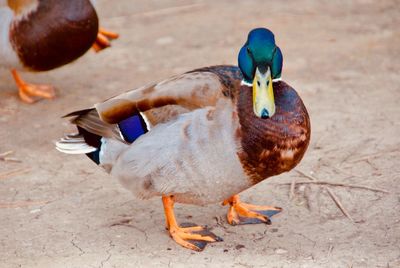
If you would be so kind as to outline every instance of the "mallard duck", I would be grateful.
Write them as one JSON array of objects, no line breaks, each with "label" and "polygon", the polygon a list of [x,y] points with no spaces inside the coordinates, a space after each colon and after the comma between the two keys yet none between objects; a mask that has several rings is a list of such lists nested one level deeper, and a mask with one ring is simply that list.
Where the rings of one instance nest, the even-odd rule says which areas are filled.
[{"label": "mallard duck", "polygon": [[239,199],[239,193],[270,177],[291,170],[300,162],[308,146],[310,138],[310,123],[307,111],[300,97],[292,87],[280,80],[282,67],[282,55],[272,32],[264,28],[258,28],[251,31],[246,42],[239,52],[239,67],[223,65],[197,69],[160,82],[132,90],[97,104],[92,108],[74,112],[66,116],[78,127],[78,133],[64,137],[56,145],[59,151],[71,154],[85,153],[95,162],[116,178],[138,198],[146,199],[156,196],[162,197],[169,234],[176,242],[184,247],[199,251],[208,243],[222,240],[205,227],[185,224],[179,225],[174,215],[174,202],[200,205],[219,202],[229,206],[227,220],[231,225],[253,223],[270,223],[269,217],[281,211],[280,207],[246,204]]},{"label": "mallard duck", "polygon": [[97,51],[110,45],[107,38],[117,38],[116,34],[98,27],[98,18],[94,8],[89,0],[0,0],[0,66],[10,69],[19,90],[19,96],[24,102],[32,103],[41,98],[54,98],[55,94],[54,87],[47,85],[37,85],[26,83],[18,74],[17,70],[42,71],[47,71],[64,65],[80,57],[92,46]]}]

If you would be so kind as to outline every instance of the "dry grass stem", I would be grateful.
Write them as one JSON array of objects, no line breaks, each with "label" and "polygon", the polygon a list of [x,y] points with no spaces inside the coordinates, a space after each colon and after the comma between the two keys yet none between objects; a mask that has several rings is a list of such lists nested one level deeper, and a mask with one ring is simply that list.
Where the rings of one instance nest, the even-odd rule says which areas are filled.
[{"label": "dry grass stem", "polygon": [[21,201],[6,203],[0,203],[0,209],[7,208],[18,208],[27,207],[31,206],[44,205],[50,202],[51,201],[45,201],[41,200],[43,201]]},{"label": "dry grass stem", "polygon": [[[326,189],[330,196],[334,202],[342,212],[348,219],[354,223],[355,221],[341,203],[337,196],[336,196],[332,190],[325,186],[321,186],[325,189]],[[297,169],[295,169],[295,171],[307,178],[315,182],[319,182],[319,180],[315,177],[311,175],[309,175],[302,171]]]},{"label": "dry grass stem", "polygon": [[327,187],[324,187],[327,191],[335,203],[346,217],[350,219],[353,223],[355,222],[354,220],[349,213],[342,204],[338,198],[333,192],[332,190]]},{"label": "dry grass stem", "polygon": [[[299,181],[301,182],[296,182],[296,184],[312,184],[325,185],[342,187],[355,188],[373,191],[378,192],[387,193],[391,193],[388,191],[383,189],[370,187],[367,186],[350,184],[338,183],[323,181]],[[292,182],[288,183],[279,183],[275,185],[289,185],[292,187]],[[291,189],[290,191],[292,191],[292,188]]]},{"label": "dry grass stem", "polygon": [[141,13],[137,13],[126,15],[113,17],[112,19],[118,19],[128,17],[149,17],[164,16],[174,14],[181,12],[193,11],[204,6],[203,4],[190,4],[186,5],[174,6],[171,7],[163,8],[155,10],[143,12]]},{"label": "dry grass stem", "polygon": [[1,161],[10,162],[22,162],[19,159],[11,157],[7,157],[15,152],[11,151],[8,151],[0,154],[0,159]]},{"label": "dry grass stem", "polygon": [[0,173],[0,180],[9,178],[9,177],[21,174],[26,173],[31,170],[29,169],[31,168],[24,168],[22,169],[18,169],[9,171],[2,173]]},{"label": "dry grass stem", "polygon": [[348,160],[347,163],[354,163],[363,161],[367,161],[371,159],[375,158],[391,153],[400,152],[400,149],[398,148],[396,148],[391,150],[378,152],[373,154],[362,156],[357,158],[351,159]]},{"label": "dry grass stem", "polygon": [[296,182],[296,178],[294,177],[291,182],[290,185],[290,187],[289,200],[293,200],[295,197],[295,190]]}]

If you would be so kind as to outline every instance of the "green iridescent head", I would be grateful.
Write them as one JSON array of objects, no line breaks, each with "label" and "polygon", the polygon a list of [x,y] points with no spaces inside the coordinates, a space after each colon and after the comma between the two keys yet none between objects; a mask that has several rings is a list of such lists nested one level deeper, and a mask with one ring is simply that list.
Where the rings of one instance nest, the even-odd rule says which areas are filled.
[{"label": "green iridescent head", "polygon": [[274,35],[271,31],[265,28],[256,28],[249,32],[247,41],[241,49],[238,58],[239,68],[241,69],[245,82],[249,84],[253,84],[253,97],[254,111],[256,115],[262,118],[272,117],[275,112],[274,94],[273,93],[272,80],[281,77],[283,58],[280,48],[276,45]]}]

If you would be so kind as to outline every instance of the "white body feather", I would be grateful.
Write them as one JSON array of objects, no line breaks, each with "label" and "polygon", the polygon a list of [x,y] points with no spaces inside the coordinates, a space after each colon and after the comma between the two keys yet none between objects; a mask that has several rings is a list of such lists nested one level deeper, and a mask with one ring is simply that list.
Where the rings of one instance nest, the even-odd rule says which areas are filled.
[{"label": "white body feather", "polygon": [[7,6],[4,0],[0,0],[0,67],[9,68],[24,69],[20,62],[16,53],[13,49],[10,42],[9,35],[10,26],[12,21],[14,17],[13,11]]},{"label": "white body feather", "polygon": [[[155,85],[150,85],[127,92],[96,105],[96,113],[85,110],[76,112],[75,117],[72,122],[92,133],[102,137],[99,157],[100,165],[115,177],[119,179],[121,183],[137,197],[147,199],[154,196],[173,195],[177,202],[201,205],[203,204],[220,202],[252,186],[252,182],[245,173],[237,154],[241,149],[241,145],[237,136],[240,126],[235,104],[231,98],[224,97],[222,93],[223,85],[219,77],[211,72],[203,71],[183,74],[163,81]],[[162,106],[155,115],[151,114],[153,124],[151,130],[138,138],[131,144],[124,143],[119,136],[111,133],[107,128],[116,126],[109,122],[100,119],[108,109],[121,108],[120,104],[136,106],[138,101],[148,100],[150,104],[164,99],[177,99],[177,104],[170,108],[179,113],[175,114],[166,106]],[[66,153],[83,152],[89,152],[95,148],[85,145],[81,135],[64,138],[57,145],[58,149]]]},{"label": "white body feather", "polygon": [[[236,120],[225,120],[231,118],[234,108],[230,100],[220,100],[216,107],[209,107],[198,109],[180,116],[175,121],[155,126],[151,131],[140,137],[117,157],[111,157],[116,159],[110,173],[119,179],[121,183],[137,197],[146,199],[157,195],[174,195],[177,202],[197,204],[214,203],[219,202],[251,186],[244,173],[237,155],[238,144],[236,144],[233,135],[238,127]],[[104,155],[108,155],[108,151],[104,151]],[[100,162],[105,161],[101,157]]]}]

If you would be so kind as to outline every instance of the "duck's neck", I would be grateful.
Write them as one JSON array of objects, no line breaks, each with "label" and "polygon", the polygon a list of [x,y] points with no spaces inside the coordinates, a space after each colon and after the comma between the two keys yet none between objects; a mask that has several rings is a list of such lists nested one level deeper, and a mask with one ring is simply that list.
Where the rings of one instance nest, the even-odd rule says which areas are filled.
[{"label": "duck's neck", "polygon": [[259,182],[268,177],[282,173],[291,169],[299,163],[307,148],[310,138],[310,125],[308,113],[302,101],[294,89],[284,82],[280,81],[273,84],[276,108],[276,112],[271,118],[263,119],[256,116],[253,111],[252,94],[252,88],[246,85],[242,85],[240,91],[237,101],[237,107],[240,125],[240,138],[241,148],[238,155],[246,173],[254,184]]}]

